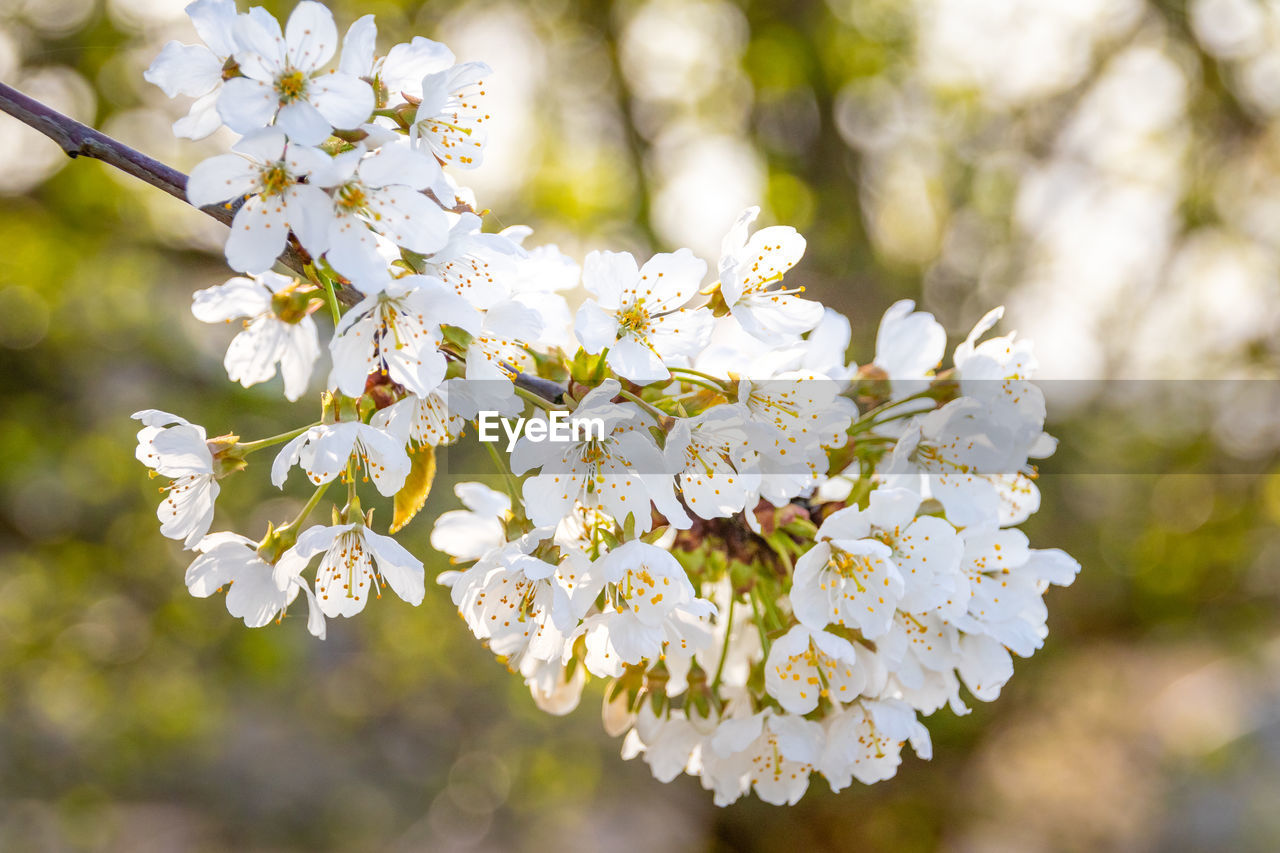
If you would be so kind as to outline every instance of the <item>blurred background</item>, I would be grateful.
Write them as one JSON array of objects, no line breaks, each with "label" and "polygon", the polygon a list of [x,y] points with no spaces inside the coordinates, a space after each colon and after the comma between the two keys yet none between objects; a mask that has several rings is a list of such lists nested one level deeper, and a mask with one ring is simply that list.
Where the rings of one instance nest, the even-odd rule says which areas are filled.
[{"label": "blurred background", "polygon": [[[595,247],[666,250],[685,244],[715,261],[721,234],[746,204],[762,203],[764,224],[794,224],[810,244],[794,277],[853,321],[852,358],[870,362],[878,317],[894,298],[915,298],[960,337],[993,304],[1010,306],[1004,326],[1034,336],[1051,389],[1050,426],[1063,445],[1042,473],[1043,509],[1027,527],[1035,546],[1067,548],[1085,567],[1075,586],[1048,593],[1050,638],[993,705],[931,717],[935,760],[907,759],[895,780],[833,796],[819,780],[798,807],[777,809],[750,798],[720,811],[692,778],[662,786],[600,731],[598,684],[569,717],[548,717],[469,634],[438,587],[418,610],[386,597],[315,643],[296,619],[251,632],[227,615],[221,601],[189,598],[181,579],[188,557],[156,532],[156,484],[134,460],[134,410],[154,406],[252,438],[304,417],[282,405],[274,382],[247,392],[227,382],[220,363],[230,332],[191,319],[190,292],[223,281],[222,225],[99,163],[67,160],[53,143],[0,115],[0,849],[125,851],[708,850],[1280,850],[1280,401],[1276,393],[1280,316],[1280,4],[1255,0],[919,0],[410,2],[331,2],[342,28],[363,13],[377,13],[382,49],[420,33],[494,66],[492,134],[483,167],[469,177],[493,229],[523,222],[576,258]],[[140,76],[166,39],[196,40],[177,0],[0,0],[0,79],[185,170],[227,143],[175,141],[168,124],[185,111]],[[274,492],[259,465],[224,485],[217,524],[253,534],[297,509],[299,491]],[[403,534],[424,555],[430,517],[456,503],[440,483],[424,515]]]}]

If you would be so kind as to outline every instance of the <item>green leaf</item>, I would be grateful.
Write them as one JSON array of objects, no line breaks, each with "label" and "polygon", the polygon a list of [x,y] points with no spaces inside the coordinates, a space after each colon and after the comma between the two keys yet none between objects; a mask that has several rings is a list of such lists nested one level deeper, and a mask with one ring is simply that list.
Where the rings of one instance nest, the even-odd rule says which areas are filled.
[{"label": "green leaf", "polygon": [[436,471],[434,447],[429,445],[423,445],[412,456],[412,467],[403,487],[395,496],[394,502],[393,518],[389,533],[398,533],[421,510],[430,492]]}]

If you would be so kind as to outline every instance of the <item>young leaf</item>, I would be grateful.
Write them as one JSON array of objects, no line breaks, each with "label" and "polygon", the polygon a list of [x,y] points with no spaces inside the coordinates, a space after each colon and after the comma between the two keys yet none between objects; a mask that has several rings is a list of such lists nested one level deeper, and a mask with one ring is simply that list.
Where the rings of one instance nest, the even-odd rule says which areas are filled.
[{"label": "young leaf", "polygon": [[389,533],[398,533],[421,509],[430,492],[436,469],[434,446],[423,445],[412,456],[412,467],[403,487],[395,496],[394,502],[393,518]]}]

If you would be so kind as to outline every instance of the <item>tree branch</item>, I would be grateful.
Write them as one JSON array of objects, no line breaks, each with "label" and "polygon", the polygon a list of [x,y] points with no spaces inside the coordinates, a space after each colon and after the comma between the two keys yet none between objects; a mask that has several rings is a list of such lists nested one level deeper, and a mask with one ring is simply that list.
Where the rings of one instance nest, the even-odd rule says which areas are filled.
[{"label": "tree branch", "polygon": [[[87,157],[101,161],[137,178],[185,202],[187,179],[185,174],[61,113],[0,82],[0,109],[52,139],[70,158]],[[299,275],[304,273],[305,260],[295,245],[289,245],[279,261]],[[230,225],[238,206],[212,205],[199,209],[223,224]]]},{"label": "tree branch", "polygon": [[[187,203],[187,175],[61,113],[0,82],[0,109],[50,138],[71,158],[86,157],[101,161],[158,188]],[[563,399],[564,389],[555,382],[520,372],[512,379],[516,385],[550,401],[557,402]],[[279,260],[282,264],[300,275],[305,275],[304,267],[308,261],[291,235],[289,244]],[[239,205],[209,205],[198,209],[224,224],[229,226]],[[343,287],[338,294],[340,300],[352,305],[361,298],[349,287]]]}]

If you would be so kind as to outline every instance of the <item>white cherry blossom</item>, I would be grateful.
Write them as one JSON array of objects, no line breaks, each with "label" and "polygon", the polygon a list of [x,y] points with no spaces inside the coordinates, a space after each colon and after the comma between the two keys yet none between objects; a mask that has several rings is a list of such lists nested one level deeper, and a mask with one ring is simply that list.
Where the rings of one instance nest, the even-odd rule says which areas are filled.
[{"label": "white cherry blossom", "polygon": [[423,76],[421,86],[421,101],[410,129],[410,139],[416,147],[435,156],[443,163],[465,169],[475,168],[480,164],[487,137],[486,123],[489,119],[486,103],[487,99],[483,78],[492,73],[489,66],[481,62],[466,62]]},{"label": "white cherry blossom", "polygon": [[438,387],[445,377],[447,361],[438,348],[442,340],[441,324],[455,325],[474,333],[479,327],[479,314],[437,279],[418,275],[410,275],[391,281],[384,290],[370,295],[347,311],[338,325],[330,346],[334,362],[328,384],[348,396],[358,397],[363,393],[368,375],[379,370],[413,393],[422,397]]},{"label": "white cherry blossom", "polygon": [[616,404],[611,401],[621,388],[616,380],[607,380],[586,395],[579,403],[574,416],[584,420],[598,419],[604,428],[604,439],[582,436],[580,440],[565,442],[534,442],[524,435],[516,443],[510,458],[512,473],[522,474],[536,467],[540,473],[527,479],[521,487],[527,515],[536,526],[554,526],[577,505],[601,508],[611,517],[621,520],[633,517],[636,531],[647,532],[652,526],[651,503],[676,527],[688,527],[691,521],[674,496],[672,476],[666,472],[666,462],[649,433],[640,426],[642,415],[632,404]]},{"label": "white cherry blossom", "polygon": [[425,596],[425,573],[422,563],[391,537],[376,534],[359,522],[341,525],[312,527],[300,534],[290,557],[307,563],[317,554],[323,553],[316,575],[315,594],[319,608],[328,617],[349,617],[362,611],[371,595],[380,597],[384,585],[409,604],[417,607]]},{"label": "white cherry blossom", "polygon": [[[290,603],[303,591],[308,601],[308,631],[323,640],[326,632],[324,618],[310,589],[295,578],[301,566],[297,556],[286,553],[274,567],[263,560],[257,552],[257,542],[233,533],[223,532],[206,535],[195,547],[200,555],[191,564],[186,573],[186,583],[191,594],[199,598],[205,598],[226,587],[226,608],[231,615],[242,619],[248,628],[261,627],[283,616]],[[276,584],[277,574],[292,579],[283,589]]]},{"label": "white cherry blossom", "polygon": [[374,94],[368,83],[343,72],[321,73],[338,47],[338,35],[331,11],[315,0],[302,0],[291,13],[283,33],[276,19],[264,16],[244,16],[237,20],[235,59],[243,76],[225,82],[216,107],[224,122],[238,133],[249,133],[274,122],[293,142],[314,146],[324,141],[334,128],[355,129],[369,118],[374,108]]},{"label": "white cherry blossom", "polygon": [[449,223],[444,210],[422,192],[437,179],[439,167],[436,161],[403,145],[388,143],[369,153],[362,146],[335,156],[326,186],[333,190],[333,216],[329,225],[327,259],[336,271],[352,281],[364,293],[373,293],[385,287],[390,278],[389,267],[378,249],[374,233],[382,234],[397,245],[418,253],[432,253],[443,247],[448,239]]},{"label": "white cherry blossom", "polygon": [[229,322],[245,317],[244,327],[231,341],[223,362],[229,377],[246,388],[274,377],[278,367],[284,381],[285,397],[291,401],[297,400],[305,391],[315,362],[320,353],[316,325],[305,307],[305,296],[300,303],[296,297],[298,281],[269,272],[250,277],[234,277],[223,284],[195,292],[191,311],[197,319],[207,323]]},{"label": "white cherry blossom", "polygon": [[187,199],[196,207],[245,199],[233,218],[225,249],[227,261],[234,269],[248,273],[267,272],[284,249],[291,230],[306,251],[317,257],[326,249],[333,204],[328,195],[316,184],[327,184],[333,160],[319,150],[287,142],[284,134],[271,128],[250,133],[233,146],[234,154],[219,155],[203,161],[194,168],[187,183]]},{"label": "white cherry blossom", "polygon": [[794,626],[784,635],[772,643],[765,666],[765,688],[788,712],[802,715],[814,710],[824,697],[835,703],[849,703],[861,694],[866,684],[866,676],[854,645],[841,637],[800,624]]},{"label": "white cherry blossom", "polygon": [[[224,71],[227,61],[237,49],[235,34],[237,14],[235,0],[197,0],[188,5],[185,10],[203,44],[188,45],[175,41],[168,42],[143,75],[144,79],[158,86],[171,98],[182,95],[196,98],[187,115],[174,122],[173,129],[176,136],[196,140],[206,137],[221,126],[222,120],[217,111],[217,103],[224,80]],[[253,7],[247,14],[254,17],[271,18],[261,7]]]},{"label": "white cherry blossom", "polygon": [[803,256],[807,242],[792,227],[774,226],[761,229],[748,237],[749,228],[761,212],[758,207],[749,207],[740,217],[724,239],[719,262],[720,291],[733,316],[750,335],[773,344],[791,342],[817,325],[823,317],[823,305],[797,296],[804,289],[771,289]]},{"label": "white cherry blossom", "polygon": [[311,427],[287,443],[280,451],[272,465],[271,478],[273,485],[282,488],[293,466],[300,464],[313,484],[319,485],[346,473],[349,461],[354,460],[357,472],[371,479],[381,495],[392,496],[402,487],[411,467],[404,443],[385,431],[361,422],[339,422]]},{"label": "white cherry blossom", "polygon": [[178,416],[156,410],[143,410],[133,414],[133,418],[142,422],[144,428],[137,433],[136,458],[158,475],[171,478],[170,484],[162,489],[167,495],[157,509],[162,535],[183,541],[186,548],[192,548],[205,536],[212,522],[215,501],[221,489],[215,479],[213,455],[208,446],[205,429]]},{"label": "white cherry blossom", "polygon": [[608,348],[607,363],[617,374],[640,384],[666,379],[671,375],[665,362],[691,358],[707,341],[713,320],[710,310],[684,307],[695,294],[706,270],[706,264],[684,248],[673,254],[657,254],[639,269],[630,253],[591,252],[583,263],[583,284],[592,296],[578,311],[575,322],[576,335],[588,353],[599,353]]},{"label": "white cherry blossom", "polygon": [[668,467],[677,472],[676,481],[690,511],[703,518],[725,518],[742,511],[749,497],[758,491],[760,478],[756,452],[752,450],[749,441],[749,414],[739,406],[716,406],[695,417],[677,421],[668,436],[664,450]]}]

